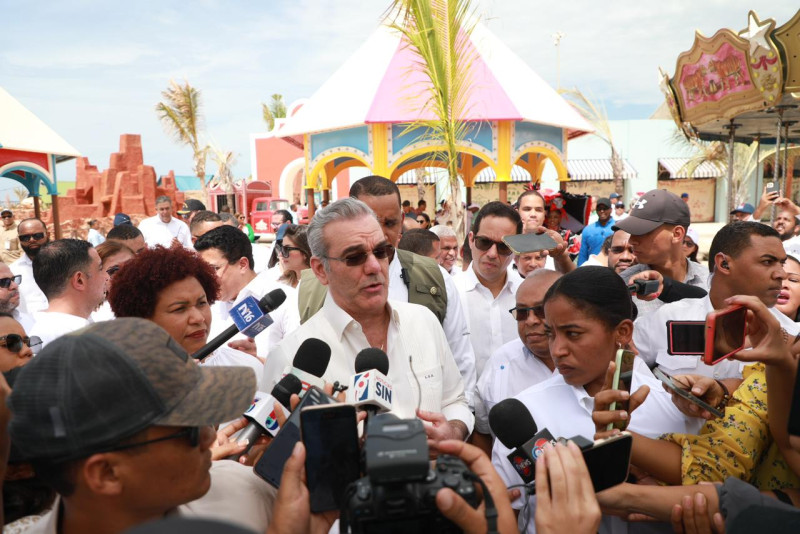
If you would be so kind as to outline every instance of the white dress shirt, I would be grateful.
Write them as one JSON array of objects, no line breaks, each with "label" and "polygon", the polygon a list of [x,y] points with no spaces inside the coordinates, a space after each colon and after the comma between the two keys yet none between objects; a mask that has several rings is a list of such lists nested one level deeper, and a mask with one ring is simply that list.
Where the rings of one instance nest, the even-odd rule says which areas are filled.
[{"label": "white dress shirt", "polygon": [[[446,315],[442,325],[451,352],[455,360],[464,382],[465,393],[470,406],[473,406],[473,399],[476,380],[475,357],[470,339],[470,333],[459,293],[452,277],[448,275],[446,270],[439,265],[445,284],[447,299]],[[396,253],[389,265],[389,276],[388,293],[389,299],[407,302],[409,297],[408,288],[402,279],[401,274],[402,266]]]},{"label": "white dress shirt", "polygon": [[18,307],[11,312],[14,319],[21,324],[25,332],[29,335],[35,323],[33,317],[29,314],[20,311]]},{"label": "white dress shirt", "polygon": [[[442,413],[448,420],[461,420],[471,434],[474,420],[465,396],[463,381],[451,353],[442,329],[434,314],[424,306],[398,301],[389,301],[390,316],[386,351],[389,361],[388,377],[393,387],[393,413],[402,418],[414,418],[418,407],[423,410]],[[259,390],[268,392],[280,380],[286,367],[290,366],[301,343],[307,338],[317,338],[327,343],[331,349],[330,361],[323,378],[326,382],[347,384],[355,373],[354,363],[357,353],[371,346],[359,324],[336,304],[329,292],[322,309],[271,350],[267,359]]]},{"label": "white dress shirt", "polygon": [[184,222],[171,216],[169,223],[165,223],[161,220],[160,216],[156,215],[145,219],[140,222],[138,228],[142,233],[149,248],[153,248],[159,245],[170,248],[173,238],[177,239],[185,248],[193,250],[193,244],[191,240],[191,234],[188,225]]},{"label": "white dress shirt", "polygon": [[[250,296],[255,297],[258,301],[274,289],[282,289],[286,294],[286,299],[282,305],[269,314],[274,322],[264,331],[257,335],[254,339],[259,357],[266,358],[271,348],[276,345],[288,334],[300,326],[300,321],[298,309],[297,290],[270,278],[268,271],[262,271],[241,290],[233,301],[217,301],[211,306],[212,320],[209,332],[209,339],[214,337],[230,326],[234,324],[230,314],[233,305]],[[246,338],[243,334],[237,333],[231,340],[241,340]],[[256,376],[261,376],[260,370]]]},{"label": "white dress shirt", "polygon": [[[704,364],[701,356],[677,356],[668,354],[668,340],[667,321],[675,320],[688,321],[705,321],[708,314],[714,309],[708,296],[697,299],[685,299],[665,305],[652,313],[636,318],[633,340],[641,358],[651,367],[658,365],[666,374],[697,374],[717,379],[730,378],[741,378],[744,364],[736,360],[726,359],[714,365]],[[774,308],[769,309],[791,336],[795,336],[800,330],[800,326]]]},{"label": "white dress shirt", "polygon": [[524,345],[521,339],[519,337],[502,346],[494,352],[485,366],[477,387],[477,394],[475,400],[476,431],[486,434],[491,434],[488,417],[489,412],[498,402],[516,395],[530,387],[546,380],[558,373],[557,369],[552,371]]},{"label": "white dress shirt", "polygon": [[[569,438],[579,435],[591,440],[595,433],[595,425],[591,417],[595,402],[582,386],[570,386],[559,373],[549,379],[527,389],[515,397],[529,409],[539,431],[546,428],[555,437]],[[668,432],[696,434],[705,421],[695,418],[688,418],[678,411],[672,402],[670,394],[664,390],[659,380],[654,377],[643,360],[637,357],[634,362],[631,393],[643,385],[649,385],[650,392],[644,402],[632,412],[628,429],[644,436],[654,438]],[[511,451],[499,439],[494,442],[491,462],[507,486],[522,484],[522,480],[506,458]],[[627,532],[626,523],[604,517],[599,532]],[[531,497],[530,519],[526,532],[534,534],[535,497]],[[524,506],[524,498],[519,498],[511,504],[517,510]]]},{"label": "white dress shirt", "polygon": [[64,335],[80,329],[91,324],[90,320],[85,318],[69,314],[58,312],[41,311],[33,314],[34,325],[28,333],[29,336],[38,336],[42,341],[42,347],[44,347],[53,340]]},{"label": "white dress shirt", "polygon": [[480,379],[483,369],[493,352],[505,344],[518,337],[517,326],[516,322],[509,312],[516,304],[516,291],[523,280],[518,274],[514,276],[508,276],[505,284],[496,298],[492,294],[490,290],[481,284],[471,264],[468,268],[455,276],[454,280],[460,294],[462,303],[465,308],[469,323],[470,335],[475,356],[477,377]]},{"label": "white dress shirt", "polygon": [[241,366],[253,368],[257,379],[262,376],[264,369],[264,365],[256,358],[246,353],[230,347],[226,345],[222,345],[202,361],[200,365],[209,366]]},{"label": "white dress shirt", "polygon": [[100,234],[95,228],[89,228],[87,236],[87,241],[95,247],[101,244],[105,241],[105,237]]},{"label": "white dress shirt", "polygon": [[32,261],[25,252],[21,257],[10,265],[9,267],[14,275],[21,275],[21,280],[19,285],[20,299],[19,309],[24,313],[33,314],[48,308],[49,305],[48,300],[36,283],[32,271]]}]

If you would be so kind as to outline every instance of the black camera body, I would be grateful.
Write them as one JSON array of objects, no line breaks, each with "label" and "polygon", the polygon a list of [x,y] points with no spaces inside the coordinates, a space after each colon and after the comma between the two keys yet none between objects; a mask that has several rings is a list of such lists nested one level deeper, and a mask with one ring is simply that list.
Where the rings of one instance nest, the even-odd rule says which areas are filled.
[{"label": "black camera body", "polygon": [[441,514],[435,504],[435,496],[440,489],[450,488],[474,507],[478,506],[479,500],[472,480],[474,476],[459,458],[448,455],[440,455],[433,470],[428,459],[428,445],[423,423],[417,419],[400,420],[390,413],[369,417],[367,424],[367,438],[364,449],[367,476],[360,478],[348,487],[340,517],[341,532],[365,533],[452,532],[461,531]]}]

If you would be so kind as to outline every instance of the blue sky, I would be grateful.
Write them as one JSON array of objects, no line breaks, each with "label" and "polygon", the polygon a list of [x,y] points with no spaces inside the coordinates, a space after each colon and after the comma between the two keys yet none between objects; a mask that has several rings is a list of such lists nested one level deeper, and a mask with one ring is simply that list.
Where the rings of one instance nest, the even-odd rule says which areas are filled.
[{"label": "blue sky", "polygon": [[[158,173],[191,174],[191,151],[174,143],[163,131],[153,109],[171,78],[188,81],[202,91],[206,124],[206,139],[237,153],[236,178],[250,174],[249,135],[265,130],[259,107],[274,93],[282,93],[288,102],[311,95],[374,30],[389,2],[385,0],[196,1],[188,2],[142,0],[135,2],[79,0],[44,1],[2,0],[3,30],[0,34],[0,84],[100,168],[105,169],[122,133],[141,133],[146,164],[153,165]],[[565,34],[561,46],[561,85],[578,88],[604,102],[611,119],[646,119],[662,101],[656,79],[659,64],[672,74],[677,56],[692,45],[695,28],[710,36],[721,27],[744,29],[753,3],[740,0],[612,1],[569,0],[555,3],[532,0],[486,0],[475,3],[485,23],[548,82],[556,85],[556,52],[551,35],[558,30]],[[783,24],[798,10],[797,1],[764,2],[758,14]],[[60,179],[74,179],[74,162],[58,165]],[[0,183],[0,192],[11,184]]]}]

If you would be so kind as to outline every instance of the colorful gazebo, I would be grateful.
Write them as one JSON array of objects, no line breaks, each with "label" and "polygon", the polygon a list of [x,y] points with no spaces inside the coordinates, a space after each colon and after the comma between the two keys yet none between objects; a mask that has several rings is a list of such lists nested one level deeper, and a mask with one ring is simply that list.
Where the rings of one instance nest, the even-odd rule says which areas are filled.
[{"label": "colorful gazebo", "polygon": [[[421,129],[409,131],[406,126],[416,120],[433,118],[433,113],[425,107],[424,78],[415,64],[419,58],[399,33],[382,25],[318,90],[293,117],[287,120],[277,135],[305,150],[305,183],[311,216],[314,190],[321,190],[323,199],[328,199],[332,181],[341,170],[351,167],[367,167],[372,173],[388,177],[395,181],[404,173],[415,168],[432,165],[432,153],[443,149]],[[594,130],[588,122],[526,64],[485,27],[478,23],[470,36],[472,89],[463,119],[470,124],[469,133],[459,147],[459,172],[467,189],[468,203],[476,176],[485,169],[491,169],[500,185],[500,196],[503,201],[515,165],[525,170],[533,183],[539,182],[547,160],[553,164],[560,181],[568,181],[566,140]]]},{"label": "colorful gazebo", "polygon": [[56,164],[81,156],[80,153],[0,86],[0,177],[17,181],[25,187],[33,198],[36,217],[41,217],[41,210],[39,200],[40,186],[44,185],[53,202],[53,221],[56,239],[61,237],[61,231],[58,210]]}]

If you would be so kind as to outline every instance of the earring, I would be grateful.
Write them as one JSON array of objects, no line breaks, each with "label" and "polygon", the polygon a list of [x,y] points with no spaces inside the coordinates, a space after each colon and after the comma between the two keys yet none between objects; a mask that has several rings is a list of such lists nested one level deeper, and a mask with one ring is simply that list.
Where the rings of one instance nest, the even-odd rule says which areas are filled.
[{"label": "earring", "polygon": [[622,348],[622,344],[621,342],[617,342],[618,350],[621,350]]}]

